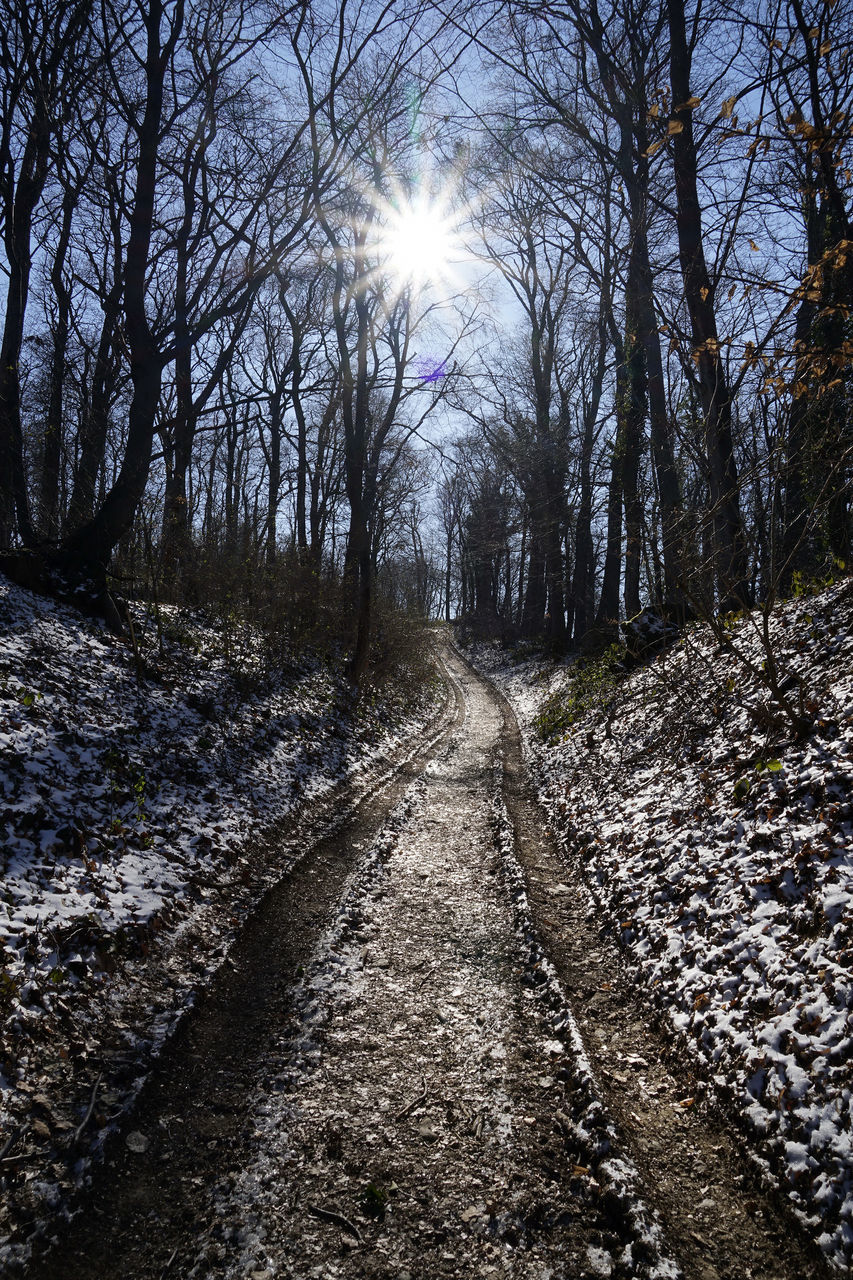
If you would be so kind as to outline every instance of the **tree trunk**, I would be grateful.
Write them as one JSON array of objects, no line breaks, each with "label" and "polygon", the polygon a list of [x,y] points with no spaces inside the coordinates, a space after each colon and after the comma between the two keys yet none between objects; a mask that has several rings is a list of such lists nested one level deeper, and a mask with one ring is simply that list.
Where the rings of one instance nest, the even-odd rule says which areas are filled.
[{"label": "tree trunk", "polygon": [[24,461],[21,406],[20,362],[32,261],[31,241],[33,216],[47,178],[50,135],[45,102],[39,94],[36,109],[23,154],[13,200],[7,196],[4,237],[8,271],[5,317],[0,356],[0,546],[11,547],[16,531],[26,546],[33,546],[36,539],[30,516]]},{"label": "tree trunk", "polygon": [[528,558],[525,593],[521,624],[522,634],[529,639],[542,634],[546,607],[546,598],[545,557],[540,530],[532,521],[528,539]]},{"label": "tree trunk", "polygon": [[40,538],[53,542],[59,533],[59,497],[63,431],[63,398],[68,346],[72,295],[65,278],[65,265],[70,239],[73,215],[78,195],[76,186],[67,190],[63,199],[60,232],[50,276],[51,283],[56,301],[56,318],[53,336],[49,397],[43,443],[43,451],[38,504],[38,526]]},{"label": "tree trunk", "polygon": [[[606,546],[603,582],[596,618],[596,627],[604,632],[615,634],[619,623],[619,594],[622,563],[622,522],[624,455],[624,426],[623,415],[617,412],[617,433],[613,445],[610,480],[608,488]],[[628,393],[624,354],[621,344],[616,353],[617,365],[617,405],[626,400]]]},{"label": "tree trunk", "polygon": [[563,502],[563,488],[552,485],[547,497],[547,522],[544,539],[546,588],[547,592],[547,620],[546,635],[551,646],[558,652],[564,651],[566,642],[566,626],[564,584],[565,568],[562,545],[562,528],[561,509]]},{"label": "tree trunk", "polygon": [[588,400],[584,403],[580,466],[580,498],[575,528],[575,559],[573,589],[574,611],[572,637],[575,647],[579,646],[593,621],[594,605],[594,549],[592,535],[592,518],[593,496],[591,467],[595,436],[595,427],[599,412],[606,369],[607,349],[607,313],[609,305],[602,290],[597,329],[597,351]]},{"label": "tree trunk", "polygon": [[649,202],[649,184],[647,106],[645,95],[634,118],[635,153],[624,166],[622,176],[628,190],[632,228],[632,251],[631,256],[633,305],[637,339],[643,350],[652,457],[661,511],[662,548],[664,564],[664,594],[659,603],[668,612],[681,610],[681,595],[683,588],[683,550],[681,546],[683,517],[681,489],[673,452],[658,322],[655,313],[653,279],[648,244]]},{"label": "tree trunk", "polygon": [[114,335],[120,312],[122,287],[119,279],[104,300],[103,322],[94,361],[89,397],[83,411],[77,465],[66,522],[66,530],[73,530],[91,519],[95,506],[97,479],[103,465],[109,421],[110,404],[116,373],[113,351]]},{"label": "tree trunk", "polygon": [[178,0],[166,50],[161,43],[162,0],[150,0],[146,18],[146,104],[138,132],[139,144],[135,186],[125,264],[124,310],[125,320],[124,332],[129,354],[132,388],[126,447],[119,474],[93,519],[76,531],[66,540],[60,564],[66,574],[83,582],[89,579],[102,586],[108,561],[120,538],[129,530],[143,496],[150,466],[156,412],[160,396],[163,361],[152,336],[146,309],[147,272],[155,208],[159,138],[166,68],[183,22],[183,0]]},{"label": "tree trunk", "polygon": [[638,275],[632,254],[626,291],[625,387],[624,396],[617,404],[617,418],[623,419],[619,429],[623,442],[623,475],[622,480],[625,521],[624,605],[627,619],[636,616],[641,610],[640,584],[643,514],[639,494],[639,470],[644,426],[646,415],[646,380],[643,350],[637,332],[637,303]]},{"label": "tree trunk", "polygon": [[[270,413],[269,420],[270,442],[268,461],[268,472],[265,546],[265,557],[267,565],[271,567],[275,562],[277,551],[277,534],[278,512],[281,482],[282,402],[282,392],[278,387],[270,398]],[[304,526],[304,506],[301,518]]]},{"label": "tree trunk", "polygon": [[679,253],[686,302],[691,322],[693,350],[703,411],[714,538],[714,558],[718,605],[723,611],[748,605],[746,549],[740,507],[739,482],[733,444],[731,397],[721,353],[715,316],[713,283],[708,272],[702,240],[702,219],[697,180],[697,156],[693,130],[690,85],[691,57],[687,42],[683,0],[667,0],[670,41],[670,60],[673,134],[672,144],[677,206],[676,218]]}]

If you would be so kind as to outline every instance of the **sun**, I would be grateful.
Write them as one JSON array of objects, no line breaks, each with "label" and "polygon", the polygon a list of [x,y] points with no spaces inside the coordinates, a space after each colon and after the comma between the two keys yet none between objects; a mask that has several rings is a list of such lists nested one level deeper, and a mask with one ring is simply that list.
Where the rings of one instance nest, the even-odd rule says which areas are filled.
[{"label": "sun", "polygon": [[461,249],[449,211],[439,202],[426,198],[403,202],[388,211],[379,247],[387,270],[400,285],[412,285],[422,287],[447,281],[451,275],[454,262],[459,260]]}]

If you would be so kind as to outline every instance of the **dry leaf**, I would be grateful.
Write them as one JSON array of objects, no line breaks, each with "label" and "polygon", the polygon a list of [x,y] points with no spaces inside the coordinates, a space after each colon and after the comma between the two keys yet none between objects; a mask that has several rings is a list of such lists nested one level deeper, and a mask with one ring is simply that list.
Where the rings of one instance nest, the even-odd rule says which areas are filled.
[{"label": "dry leaf", "polygon": [[137,1154],[142,1154],[148,1149],[149,1143],[149,1139],[139,1131],[131,1131],[126,1138],[126,1146],[133,1152]]}]

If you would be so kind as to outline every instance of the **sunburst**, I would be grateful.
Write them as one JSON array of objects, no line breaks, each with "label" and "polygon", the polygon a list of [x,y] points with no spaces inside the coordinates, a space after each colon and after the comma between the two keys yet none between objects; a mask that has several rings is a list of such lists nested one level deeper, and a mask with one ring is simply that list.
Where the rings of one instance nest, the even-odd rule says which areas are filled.
[{"label": "sunburst", "polygon": [[456,219],[446,200],[439,197],[417,196],[391,201],[382,212],[381,225],[376,244],[376,249],[384,271],[398,289],[410,287],[416,290],[447,287],[453,283],[458,266],[464,257],[464,250],[456,228]]}]

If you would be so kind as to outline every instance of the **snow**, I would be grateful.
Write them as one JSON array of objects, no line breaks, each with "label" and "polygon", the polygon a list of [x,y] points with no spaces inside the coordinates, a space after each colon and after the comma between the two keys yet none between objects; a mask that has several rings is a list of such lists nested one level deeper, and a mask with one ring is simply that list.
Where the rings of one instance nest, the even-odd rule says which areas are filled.
[{"label": "snow", "polygon": [[226,628],[196,615],[161,606],[162,647],[149,609],[133,606],[137,649],[61,604],[19,589],[0,577],[0,1015],[4,1047],[0,1063],[0,1120],[8,1135],[29,1103],[22,1092],[37,1066],[38,1048],[57,1036],[57,1018],[68,1034],[89,1035],[87,1012],[96,1001],[102,1018],[105,998],[116,1016],[151,947],[163,949],[216,916],[192,975],[178,977],[138,1034],[155,1044],[172,1029],[193,988],[222,961],[228,938],[266,886],[284,874],[302,852],[269,835],[308,799],[318,799],[346,781],[356,797],[375,784],[391,756],[403,752],[438,711],[439,683],[404,672],[401,684],[354,707],[339,661],[293,660],[286,673],[269,660],[260,638],[247,627]]},{"label": "snow", "polygon": [[690,627],[681,642],[607,691],[608,707],[585,710],[562,735],[543,742],[536,725],[546,703],[567,686],[568,667],[529,660],[514,665],[494,648],[477,650],[476,659],[509,696],[523,728],[526,756],[550,822],[561,840],[568,864],[580,873],[594,904],[618,934],[637,973],[725,1104],[747,1124],[760,1158],[805,1221],[821,1227],[820,1245],[838,1268],[853,1264],[850,1063],[853,1044],[853,840],[853,592],[847,579],[813,598],[786,602],[771,615],[772,653],[781,673],[801,682],[813,729],[798,739],[759,675],[768,655],[752,618],[741,620],[724,646],[700,627]]},{"label": "snow", "polygon": [[[318,943],[293,996],[298,1018],[267,1052],[281,1088],[259,1090],[250,1103],[255,1142],[248,1158],[216,1188],[190,1276],[244,1276],[254,1267],[295,1276],[364,1276],[366,1259],[381,1258],[384,1274],[512,1277],[516,1280],[564,1280],[580,1274],[629,1274],[648,1280],[674,1280],[680,1273],[665,1249],[659,1226],[642,1202],[637,1171],[610,1153],[610,1131],[574,1021],[550,963],[533,941],[508,821],[495,785],[494,749],[502,729],[501,713],[479,684],[468,690],[466,720],[406,794],[372,848],[363,853],[330,926]],[[386,1196],[380,1230],[363,1207],[370,1186]]]}]

